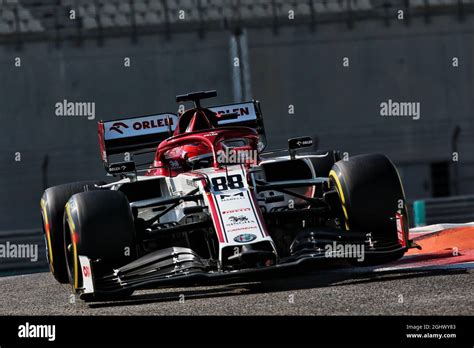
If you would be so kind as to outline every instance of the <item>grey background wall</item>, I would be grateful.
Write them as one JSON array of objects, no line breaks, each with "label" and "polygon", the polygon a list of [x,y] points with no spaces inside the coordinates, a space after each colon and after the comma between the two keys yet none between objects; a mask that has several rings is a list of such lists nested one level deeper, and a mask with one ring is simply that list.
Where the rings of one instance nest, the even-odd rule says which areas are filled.
[{"label": "grey background wall", "polygon": [[[379,152],[389,155],[400,167],[409,198],[429,197],[431,193],[430,163],[440,161],[452,161],[451,139],[456,125],[461,127],[458,146],[460,193],[473,193],[474,164],[473,63],[474,34],[472,18],[462,24],[452,17],[437,17],[428,25],[421,19],[412,21],[410,26],[400,25],[387,26],[381,21],[366,21],[358,24],[354,30],[348,30],[339,23],[319,27],[316,34],[303,27],[283,28],[274,36],[270,29],[248,31],[251,61],[253,93],[262,100],[272,146],[283,146],[289,135],[302,133],[319,136],[321,148],[337,148],[352,154]],[[421,118],[380,117],[380,103],[390,99],[397,101],[420,102]],[[350,67],[343,67],[342,57],[349,57]],[[453,57],[459,58],[459,66],[454,68],[452,64]],[[288,105],[294,105],[294,116],[288,113]]]},{"label": "grey background wall", "polygon": [[[412,199],[432,196],[432,162],[449,161],[452,155],[451,136],[455,125],[461,126],[458,163],[461,194],[474,193],[473,49],[474,17],[468,16],[462,22],[454,15],[433,16],[429,24],[422,18],[413,18],[408,25],[393,21],[388,26],[378,18],[360,21],[350,30],[344,21],[318,25],[314,32],[306,25],[283,25],[275,32],[271,26],[245,28],[248,54],[247,66],[251,73],[250,83],[253,96],[262,102],[270,149],[284,147],[287,137],[306,134],[317,135],[321,148],[336,148],[350,153],[381,152],[388,154],[399,166],[408,197]],[[195,90],[218,89],[217,103],[233,102],[235,69],[231,49],[231,30],[210,30],[200,39],[195,30],[174,33],[169,40],[162,35],[142,35],[135,44],[129,36],[105,37],[102,47],[95,39],[85,39],[80,47],[65,39],[59,48],[50,39],[25,42],[19,50],[13,42],[0,45],[0,231],[40,227],[39,200],[44,187],[72,181],[104,177],[97,143],[96,120],[177,110],[174,95]],[[417,121],[407,118],[385,118],[380,116],[380,103],[388,100],[421,102],[421,118]],[[83,117],[56,117],[53,105],[65,99],[69,101],[95,102],[97,118],[93,121]],[[343,56],[350,58],[350,68],[342,67]],[[123,64],[125,57],[131,57],[131,67],[125,68]],[[452,57],[459,57],[459,67],[452,68]],[[20,68],[14,66],[15,56],[23,60]],[[295,114],[288,114],[289,104],[294,106]],[[21,153],[21,161],[15,161],[16,152]]]},{"label": "grey background wall", "polygon": [[[0,68],[1,75],[0,94],[2,98],[0,105],[0,118],[2,125],[0,141],[1,174],[0,195],[0,229],[27,228],[39,224],[39,202],[45,182],[49,186],[71,181],[103,178],[105,173],[100,159],[97,138],[97,121],[165,111],[176,111],[178,106],[174,101],[174,95],[188,91],[214,88],[220,91],[216,103],[232,101],[231,60],[228,49],[228,34],[218,32],[209,34],[205,40],[199,41],[194,34],[179,34],[171,41],[143,38],[138,46],[123,38],[107,40],[104,47],[98,47],[95,41],[86,42],[81,48],[67,47],[57,51],[50,43],[39,42],[26,45],[20,52],[3,47]],[[96,102],[96,120],[89,120],[85,117],[59,117],[55,115],[55,104],[64,100]],[[22,57],[22,68],[16,68],[13,63],[15,57]],[[124,68],[124,57],[130,57],[131,68]],[[21,161],[15,161],[16,152],[21,153]],[[42,167],[47,160],[47,171],[43,174]]]}]

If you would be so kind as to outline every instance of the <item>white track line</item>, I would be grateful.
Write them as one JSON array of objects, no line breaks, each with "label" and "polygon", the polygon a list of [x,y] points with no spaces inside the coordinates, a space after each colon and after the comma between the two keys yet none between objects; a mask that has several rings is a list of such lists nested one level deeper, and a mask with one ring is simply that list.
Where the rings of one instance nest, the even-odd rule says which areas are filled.
[{"label": "white track line", "polygon": [[471,223],[449,223],[437,224],[419,227],[412,228],[410,229],[410,233],[430,233],[438,232],[442,230],[455,228],[464,227],[470,227],[474,226],[474,222],[469,222]]},{"label": "white track line", "polygon": [[401,270],[405,271],[410,270],[435,270],[458,269],[469,269],[474,268],[474,262],[465,262],[461,263],[442,265],[417,266],[416,265],[410,264],[403,265],[390,267],[379,268],[372,270],[375,272],[398,271]]}]

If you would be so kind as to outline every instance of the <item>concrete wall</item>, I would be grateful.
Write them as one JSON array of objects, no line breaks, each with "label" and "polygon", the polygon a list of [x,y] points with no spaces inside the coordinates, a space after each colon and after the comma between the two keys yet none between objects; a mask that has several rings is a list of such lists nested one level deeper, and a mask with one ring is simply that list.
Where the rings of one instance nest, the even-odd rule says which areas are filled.
[{"label": "concrete wall", "polygon": [[[166,111],[176,111],[178,106],[174,101],[175,95],[194,90],[218,89],[219,93],[216,103],[223,103],[233,99],[228,35],[224,33],[209,33],[205,40],[200,41],[195,33],[174,35],[172,40],[168,41],[156,37],[140,38],[138,45],[132,45],[129,38],[106,40],[104,47],[98,47],[95,41],[87,42],[80,48],[66,46],[59,50],[49,43],[26,43],[23,50],[17,51],[10,47],[0,47],[0,117],[1,125],[0,150],[0,229],[29,228],[39,223],[39,201],[43,188],[43,181],[41,167],[45,155],[49,155],[47,186],[78,180],[103,178],[105,173],[100,159],[97,138],[97,123],[98,119],[110,119]],[[97,119],[91,120],[84,117],[56,117],[54,104],[65,99],[72,101],[85,101],[96,102]],[[14,67],[14,59],[18,55],[22,60],[21,68]],[[124,68],[124,57],[131,57],[131,68]],[[21,152],[21,161],[15,162],[15,152]]]}]

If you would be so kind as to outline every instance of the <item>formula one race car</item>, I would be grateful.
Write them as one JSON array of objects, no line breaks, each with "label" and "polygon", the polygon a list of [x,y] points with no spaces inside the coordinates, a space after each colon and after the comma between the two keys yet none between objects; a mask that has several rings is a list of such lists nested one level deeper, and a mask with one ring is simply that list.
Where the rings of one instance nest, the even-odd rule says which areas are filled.
[{"label": "formula one race car", "polygon": [[[238,279],[259,279],[297,268],[311,269],[312,263],[335,258],[344,258],[349,264],[368,265],[384,263],[399,259],[413,244],[408,238],[408,217],[402,185],[396,168],[388,158],[379,154],[361,155],[343,159],[339,151],[314,151],[309,155],[300,151],[313,145],[311,137],[290,138],[287,150],[265,153],[265,133],[259,101],[254,101],[206,108],[201,106],[201,99],[217,96],[215,90],[177,96],[177,102],[193,101],[194,107],[177,115],[172,113],[136,117],[98,123],[98,131],[101,156],[107,172],[121,179],[112,183],[96,182],[80,182],[51,187],[45,191],[41,201],[43,223],[51,272],[60,283],[72,283],[74,291],[86,300],[97,298],[128,295],[136,289],[170,285],[187,285]],[[138,164],[137,160],[149,153],[155,154],[152,161]]]}]

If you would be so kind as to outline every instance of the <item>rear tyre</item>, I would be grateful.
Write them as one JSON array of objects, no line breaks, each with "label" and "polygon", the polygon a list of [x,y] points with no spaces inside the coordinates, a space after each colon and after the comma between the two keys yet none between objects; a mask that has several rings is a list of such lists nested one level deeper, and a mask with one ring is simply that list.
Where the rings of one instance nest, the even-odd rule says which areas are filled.
[{"label": "rear tyre", "polygon": [[104,182],[98,181],[86,181],[82,182],[70,183],[52,187],[45,190],[41,199],[41,211],[43,231],[45,236],[47,252],[47,257],[51,273],[59,283],[67,283],[68,279],[64,249],[63,217],[65,204],[71,196],[77,193],[87,191],[98,190],[95,186],[104,184]]},{"label": "rear tyre", "polygon": [[[94,276],[98,276],[135,260],[137,256],[135,237],[135,231],[132,213],[127,198],[122,192],[110,190],[86,192],[76,194],[71,197],[66,205],[66,210],[64,216],[64,250],[66,257],[67,272],[69,281],[75,291],[80,293],[83,285],[82,280],[82,271],[80,270],[79,255],[87,256],[90,260],[100,260],[92,265]],[[120,294],[131,295],[131,290]],[[84,299],[90,300],[87,295],[83,295]]]},{"label": "rear tyre", "polygon": [[[378,154],[353,156],[349,160],[336,162],[329,174],[331,181],[338,193],[342,209],[341,224],[344,229],[365,232],[371,232],[373,240],[382,243],[398,243],[397,227],[394,219],[397,212],[401,212],[403,219],[403,225],[405,241],[408,241],[408,218],[403,187],[397,170],[393,164],[386,156]],[[390,262],[402,257],[406,249],[390,253],[377,255],[366,255],[364,263],[357,262],[357,265],[372,265]]]}]

